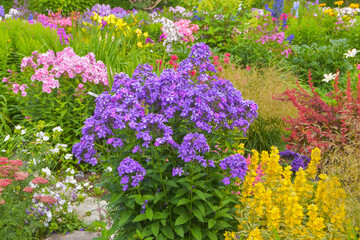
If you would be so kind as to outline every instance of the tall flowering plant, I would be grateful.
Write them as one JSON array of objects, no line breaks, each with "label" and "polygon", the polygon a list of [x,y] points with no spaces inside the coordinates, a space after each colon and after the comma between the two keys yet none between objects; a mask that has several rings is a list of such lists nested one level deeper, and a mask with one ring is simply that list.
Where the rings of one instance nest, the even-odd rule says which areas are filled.
[{"label": "tall flowering plant", "polygon": [[77,55],[72,48],[68,47],[62,51],[56,53],[51,50],[45,53],[33,52],[32,55],[23,59],[21,65],[21,74],[10,71],[10,76],[2,80],[3,84],[9,88],[19,98],[21,109],[26,119],[35,122],[44,119],[47,123],[51,122],[64,127],[65,131],[64,133],[68,135],[68,140],[73,140],[75,130],[80,128],[83,121],[90,115],[93,110],[93,106],[94,96],[102,92],[109,85],[107,77],[107,71],[104,63],[95,59],[95,55],[91,53],[83,57]]},{"label": "tall flowering plant", "polygon": [[246,158],[229,149],[235,149],[247,128],[257,115],[257,105],[252,101],[243,99],[240,92],[234,88],[228,80],[217,78],[215,67],[209,60],[211,54],[208,46],[203,43],[197,43],[193,47],[188,58],[180,62],[177,69],[166,69],[158,76],[152,72],[153,68],[146,64],[138,66],[131,78],[123,73],[116,75],[111,92],[105,92],[96,99],[96,108],[93,116],[87,119],[83,128],[81,141],[73,146],[73,153],[80,161],[95,165],[100,161],[107,161],[112,165],[113,175],[104,182],[110,193],[107,197],[114,222],[113,227],[103,236],[115,234],[115,239],[150,237],[158,239],[213,239],[222,238],[225,230],[233,229],[236,225],[232,214],[235,210],[235,197],[231,194],[234,182],[244,178],[247,169]]}]

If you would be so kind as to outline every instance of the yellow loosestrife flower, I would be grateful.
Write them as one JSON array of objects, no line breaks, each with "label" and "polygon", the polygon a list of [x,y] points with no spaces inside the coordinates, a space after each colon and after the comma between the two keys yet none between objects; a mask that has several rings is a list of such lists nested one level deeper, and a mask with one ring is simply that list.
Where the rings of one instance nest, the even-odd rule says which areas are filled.
[{"label": "yellow loosestrife flower", "polygon": [[316,148],[312,150],[311,155],[311,160],[309,164],[308,165],[307,169],[308,177],[312,179],[315,179],[317,171],[317,166],[319,165],[321,157],[321,152],[319,148]]},{"label": "yellow loosestrife flower", "polygon": [[253,230],[252,230],[249,235],[247,239],[248,240],[263,240],[263,238],[262,238],[260,230],[257,228]]},{"label": "yellow loosestrife flower", "polygon": [[139,48],[143,48],[143,43],[142,42],[138,42],[137,45]]},{"label": "yellow loosestrife flower", "polygon": [[325,7],[326,5],[326,3],[322,3],[317,6],[321,7]]},{"label": "yellow loosestrife flower", "polygon": [[353,9],[358,8],[360,7],[360,4],[355,4],[353,3],[348,6],[351,8],[355,8]]}]

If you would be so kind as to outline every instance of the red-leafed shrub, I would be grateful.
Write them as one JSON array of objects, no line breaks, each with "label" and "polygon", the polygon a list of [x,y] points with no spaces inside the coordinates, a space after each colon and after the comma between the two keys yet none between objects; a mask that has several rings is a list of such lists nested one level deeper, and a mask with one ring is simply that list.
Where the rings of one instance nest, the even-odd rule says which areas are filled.
[{"label": "red-leafed shrub", "polygon": [[288,142],[287,148],[295,152],[310,153],[311,149],[316,147],[320,148],[322,152],[327,152],[333,148],[335,142],[337,146],[344,146],[360,136],[359,131],[353,131],[354,122],[360,123],[360,74],[359,74],[356,91],[351,90],[351,80],[349,75],[346,90],[340,90],[339,85],[338,78],[334,79],[333,90],[327,94],[328,101],[324,101],[316,91],[311,80],[311,72],[309,72],[309,79],[310,91],[308,92],[297,83],[298,89],[288,90],[282,95],[283,99],[291,101],[298,111],[298,115],[296,118],[288,117],[283,120],[291,126],[286,129],[291,132],[290,137],[283,139]]}]

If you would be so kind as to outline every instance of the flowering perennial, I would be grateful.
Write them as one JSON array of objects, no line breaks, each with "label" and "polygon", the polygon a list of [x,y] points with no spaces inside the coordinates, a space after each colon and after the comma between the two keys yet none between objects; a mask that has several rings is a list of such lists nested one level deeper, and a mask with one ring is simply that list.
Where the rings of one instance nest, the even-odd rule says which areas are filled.
[{"label": "flowering perennial", "polygon": [[95,59],[95,55],[91,53],[83,57],[76,55],[72,48],[68,47],[62,51],[55,54],[52,50],[42,54],[35,51],[30,57],[26,57],[22,60],[21,67],[22,71],[29,69],[35,73],[31,76],[31,81],[37,81],[42,82],[42,90],[47,93],[51,93],[53,89],[60,87],[60,78],[63,76],[67,76],[72,79],[77,77],[81,77],[84,83],[89,82],[99,84],[108,85],[107,72],[104,63]]},{"label": "flowering perennial", "polygon": [[[133,152],[144,152],[150,146],[158,147],[165,145],[178,151],[178,155],[185,163],[196,162],[205,167],[215,167],[215,161],[205,158],[210,149],[205,134],[209,134],[220,128],[231,130],[237,128],[245,132],[249,125],[257,115],[257,106],[254,102],[242,99],[241,93],[232,86],[230,82],[224,79],[220,79],[214,75],[216,71],[209,59],[211,55],[208,46],[203,43],[196,43],[192,49],[188,58],[179,63],[177,70],[171,69],[166,69],[158,76],[152,72],[152,67],[146,64],[138,66],[131,78],[123,72],[117,75],[110,93],[105,92],[96,99],[96,108],[93,116],[87,119],[83,128],[81,141],[73,146],[73,155],[80,160],[96,166],[98,159],[98,153],[95,147],[96,142],[105,142],[115,148],[121,148],[129,139],[121,138],[117,135],[123,128],[133,131],[137,139]],[[125,158],[118,168],[122,183],[126,189],[131,178],[125,173],[136,173],[130,185],[135,186],[143,179],[145,172],[139,163],[129,158]],[[176,115],[183,124],[187,123],[192,131],[182,137],[180,142],[176,142],[173,138],[175,130],[170,123]],[[243,177],[246,170],[246,161],[240,165],[224,159],[225,168],[230,168],[232,177]],[[179,168],[173,170],[173,175],[181,175],[183,169]],[[190,73],[196,68],[199,76],[194,76]]]}]

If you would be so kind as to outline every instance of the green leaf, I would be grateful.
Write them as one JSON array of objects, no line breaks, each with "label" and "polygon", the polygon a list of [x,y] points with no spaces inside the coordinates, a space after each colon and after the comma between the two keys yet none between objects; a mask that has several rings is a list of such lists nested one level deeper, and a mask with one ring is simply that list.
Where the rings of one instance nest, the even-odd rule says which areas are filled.
[{"label": "green leaf", "polygon": [[218,239],[216,233],[213,231],[209,232],[208,231],[208,236],[210,239],[211,240],[217,240]]},{"label": "green leaf", "polygon": [[178,186],[175,181],[171,180],[167,180],[166,183],[167,185],[178,188]]},{"label": "green leaf", "polygon": [[188,192],[188,190],[183,188],[179,188],[181,189],[178,189],[176,193],[175,198],[178,198],[182,196]]},{"label": "green leaf", "polygon": [[153,218],[154,220],[163,219],[167,217],[162,213],[160,212],[155,212]]},{"label": "green leaf", "polygon": [[147,218],[148,218],[151,222],[153,218],[153,210],[151,208],[147,208],[145,212]]},{"label": "green leaf", "polygon": [[193,192],[195,192],[195,194],[201,198],[201,199],[205,201],[206,199],[205,195],[199,190],[198,189],[194,189]]},{"label": "green leaf", "polygon": [[175,225],[174,230],[179,236],[183,238],[184,236],[184,230],[182,226],[176,226]]},{"label": "green leaf", "polygon": [[186,198],[183,198],[179,200],[177,204],[177,206],[183,205],[189,203],[190,201],[190,200]]},{"label": "green leaf", "polygon": [[170,227],[167,225],[162,228],[161,229],[162,233],[167,237],[171,239],[174,239],[174,234]]},{"label": "green leaf", "polygon": [[198,240],[202,240],[202,237],[201,228],[196,225],[192,225],[194,226],[191,226],[191,232],[195,239]]},{"label": "green leaf", "polygon": [[189,221],[189,216],[184,214],[185,215],[181,215],[176,219],[175,224],[175,226],[184,224],[185,223]]},{"label": "green leaf", "polygon": [[109,228],[108,234],[109,232],[109,236],[115,233],[117,229],[118,229],[127,222],[129,218],[132,214],[133,213],[129,210],[128,210],[123,213],[122,213],[119,221],[114,222],[114,223],[110,230]]},{"label": "green leaf", "polygon": [[195,209],[193,212],[196,217],[202,222],[205,221],[203,219],[203,215],[199,209]]},{"label": "green leaf", "polygon": [[208,221],[208,228],[210,229],[211,228],[215,225],[216,221],[217,220],[211,219]]},{"label": "green leaf", "polygon": [[195,201],[194,204],[198,207],[201,212],[202,212],[203,216],[205,216],[205,209],[203,203],[200,201]]},{"label": "green leaf", "polygon": [[159,227],[160,225],[158,221],[156,222],[154,222],[151,226],[152,233],[157,237],[159,233]]},{"label": "green leaf", "polygon": [[133,222],[136,222],[143,221],[147,219],[147,216],[144,214],[139,214],[141,215],[137,215],[134,219]]},{"label": "green leaf", "polygon": [[159,192],[155,194],[154,198],[154,202],[155,204],[166,195],[165,194],[164,192]]}]

